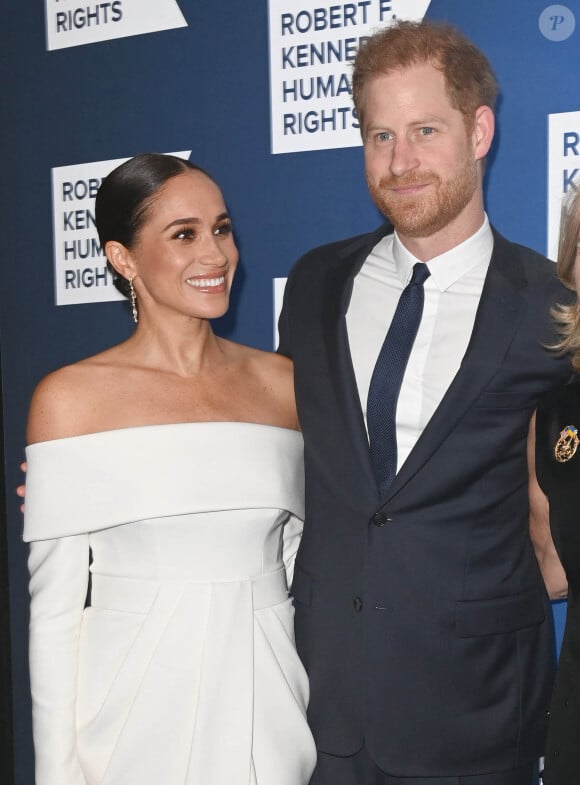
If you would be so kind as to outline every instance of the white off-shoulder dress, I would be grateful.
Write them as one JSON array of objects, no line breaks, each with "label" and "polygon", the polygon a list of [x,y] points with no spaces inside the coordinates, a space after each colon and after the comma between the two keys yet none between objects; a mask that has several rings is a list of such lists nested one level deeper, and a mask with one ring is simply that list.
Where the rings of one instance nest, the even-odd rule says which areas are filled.
[{"label": "white off-shoulder dress", "polygon": [[308,695],[307,677],[294,648],[292,604],[287,589],[303,522],[303,445],[300,433],[281,428],[243,423],[191,423],[122,429],[34,444],[27,449],[28,471],[24,539],[30,542],[30,662],[37,785],[307,785],[315,763],[315,748],[305,718]]}]

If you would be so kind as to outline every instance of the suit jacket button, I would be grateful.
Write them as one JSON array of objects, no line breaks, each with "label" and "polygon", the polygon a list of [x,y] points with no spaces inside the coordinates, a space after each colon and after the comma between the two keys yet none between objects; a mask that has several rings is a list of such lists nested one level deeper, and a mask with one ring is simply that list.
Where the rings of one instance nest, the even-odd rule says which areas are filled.
[{"label": "suit jacket button", "polygon": [[376,512],[372,518],[372,522],[375,526],[380,527],[384,527],[386,523],[391,522],[392,518],[388,517],[386,513],[382,512]]},{"label": "suit jacket button", "polygon": [[363,602],[361,598],[359,597],[355,597],[353,601],[354,610],[357,612],[361,612],[363,607]]}]

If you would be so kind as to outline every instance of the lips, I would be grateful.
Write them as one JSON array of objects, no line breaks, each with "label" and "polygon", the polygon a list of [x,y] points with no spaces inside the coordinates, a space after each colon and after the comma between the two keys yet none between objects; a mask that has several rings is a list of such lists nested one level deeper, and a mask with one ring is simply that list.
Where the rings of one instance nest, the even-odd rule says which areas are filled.
[{"label": "lips", "polygon": [[405,195],[415,193],[433,184],[437,185],[440,178],[431,171],[419,174],[397,177],[391,176],[381,178],[379,185],[381,189],[390,191],[397,195]]},{"label": "lips", "polygon": [[425,183],[416,184],[401,186],[394,187],[390,189],[392,193],[401,196],[412,195],[419,192],[425,188],[429,184]]},{"label": "lips", "polygon": [[381,187],[395,193],[408,193],[418,191],[426,187],[431,183],[427,180],[421,180],[421,181],[409,179],[410,180],[396,180],[391,178],[387,181],[381,181]]}]

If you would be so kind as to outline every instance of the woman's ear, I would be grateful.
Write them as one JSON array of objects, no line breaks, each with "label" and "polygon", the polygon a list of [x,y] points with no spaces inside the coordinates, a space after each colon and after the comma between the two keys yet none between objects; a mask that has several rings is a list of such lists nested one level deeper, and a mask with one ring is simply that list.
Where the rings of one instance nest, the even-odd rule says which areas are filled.
[{"label": "woman's ear", "polygon": [[105,245],[104,251],[108,260],[115,270],[123,277],[128,280],[136,275],[135,265],[130,251],[121,243],[117,241],[108,241]]}]

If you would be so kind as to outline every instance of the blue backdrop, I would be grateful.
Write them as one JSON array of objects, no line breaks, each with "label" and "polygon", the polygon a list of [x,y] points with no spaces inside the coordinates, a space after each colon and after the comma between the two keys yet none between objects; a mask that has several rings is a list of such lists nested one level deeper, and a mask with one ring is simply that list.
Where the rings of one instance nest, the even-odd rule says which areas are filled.
[{"label": "blue backdrop", "polygon": [[[127,306],[119,301],[55,307],[51,170],[56,167],[128,157],[140,152],[192,150],[191,159],[211,172],[222,187],[233,218],[241,256],[232,310],[215,328],[237,341],[272,349],[273,319],[272,278],[285,276],[296,258],[313,245],[374,229],[381,220],[367,194],[359,146],[272,155],[271,150],[268,29],[268,0],[246,0],[242,3],[207,0],[177,0],[187,26],[47,51],[45,36],[45,9],[38,3],[5,6],[0,32],[3,96],[0,130],[3,170],[0,180],[0,305],[7,488],[13,488],[20,480],[18,465],[24,452],[26,412],[34,385],[46,372],[124,339],[132,328]],[[488,212],[496,227],[510,238],[546,253],[548,157],[548,114],[579,111],[580,7],[578,0],[544,11],[552,4],[536,0],[432,0],[426,16],[455,22],[489,55],[503,89],[498,111],[498,133],[490,160],[486,188]],[[21,542],[21,518],[16,497],[7,498],[12,628],[16,784],[33,784],[26,649],[28,599],[25,549]],[[81,5],[70,0],[60,0],[60,9]],[[555,611],[560,633],[563,619],[562,606]],[[54,0],[46,0],[47,15],[54,14]],[[301,8],[300,0],[288,0],[287,7]]]}]

